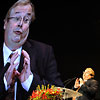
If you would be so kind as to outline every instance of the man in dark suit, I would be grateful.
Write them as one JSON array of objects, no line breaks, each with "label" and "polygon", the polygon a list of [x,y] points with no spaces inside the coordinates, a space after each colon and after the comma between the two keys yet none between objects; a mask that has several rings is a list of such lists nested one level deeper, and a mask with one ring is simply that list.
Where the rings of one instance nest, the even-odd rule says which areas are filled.
[{"label": "man in dark suit", "polygon": [[7,97],[10,86],[12,84],[13,78],[16,78],[15,86],[14,91],[15,92],[14,96],[14,100],[27,100],[28,98],[32,93],[32,91],[36,89],[37,85],[42,85],[42,84],[46,85],[49,84],[59,86],[63,86],[63,84],[57,71],[57,67],[55,59],[53,52],[52,47],[43,43],[42,43],[32,40],[27,39],[27,38],[29,34],[29,28],[31,21],[35,19],[34,7],[30,0],[19,0],[10,8],[5,18],[4,23],[4,31],[5,29],[4,36],[4,41],[3,45],[0,50],[0,93],[0,100],[5,100],[6,96]]},{"label": "man in dark suit", "polygon": [[75,98],[77,99],[73,98],[73,100],[94,100],[95,98],[96,92],[97,94],[98,86],[98,82],[94,79],[93,79],[95,74],[92,68],[86,68],[86,69],[83,73],[83,80],[82,78],[78,78],[76,79],[74,87],[76,90],[77,91],[83,94],[82,95],[82,96]]}]

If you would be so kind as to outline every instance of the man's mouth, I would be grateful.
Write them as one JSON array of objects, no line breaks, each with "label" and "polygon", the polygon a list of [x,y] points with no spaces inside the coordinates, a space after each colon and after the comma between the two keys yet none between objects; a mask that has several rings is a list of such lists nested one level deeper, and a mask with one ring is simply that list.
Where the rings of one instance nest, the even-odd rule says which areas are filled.
[{"label": "man's mouth", "polygon": [[23,33],[20,31],[14,31],[15,34],[20,35]]}]

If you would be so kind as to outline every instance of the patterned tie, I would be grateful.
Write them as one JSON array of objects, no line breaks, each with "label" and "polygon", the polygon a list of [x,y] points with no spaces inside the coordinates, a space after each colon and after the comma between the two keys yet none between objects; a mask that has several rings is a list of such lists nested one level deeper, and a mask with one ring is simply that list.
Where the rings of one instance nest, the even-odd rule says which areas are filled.
[{"label": "patterned tie", "polygon": [[4,100],[14,100],[14,91],[15,83],[15,79],[12,79],[12,82],[9,89],[8,88],[6,99]]},{"label": "patterned tie", "polygon": [[[5,99],[6,100],[14,100],[14,95],[15,83],[16,77],[13,77],[12,79],[12,83],[10,85],[9,89],[7,91],[7,95]],[[11,58],[13,54],[12,54],[8,57]]]}]

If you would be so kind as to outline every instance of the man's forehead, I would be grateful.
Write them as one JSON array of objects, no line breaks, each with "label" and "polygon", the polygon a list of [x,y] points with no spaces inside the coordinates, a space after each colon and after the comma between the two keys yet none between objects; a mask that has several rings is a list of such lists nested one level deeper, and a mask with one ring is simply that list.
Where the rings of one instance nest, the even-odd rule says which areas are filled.
[{"label": "man's forehead", "polygon": [[13,14],[17,15],[21,14],[30,15],[32,14],[32,7],[29,5],[18,5],[20,6],[16,6],[16,7],[12,9],[11,14],[12,16]]}]

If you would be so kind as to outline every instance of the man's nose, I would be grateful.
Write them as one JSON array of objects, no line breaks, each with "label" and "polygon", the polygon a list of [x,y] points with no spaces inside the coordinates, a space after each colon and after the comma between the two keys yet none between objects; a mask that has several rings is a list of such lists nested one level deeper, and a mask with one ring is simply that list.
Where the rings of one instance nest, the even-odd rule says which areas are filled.
[{"label": "man's nose", "polygon": [[23,19],[20,19],[18,23],[18,27],[22,27],[23,25]]}]

